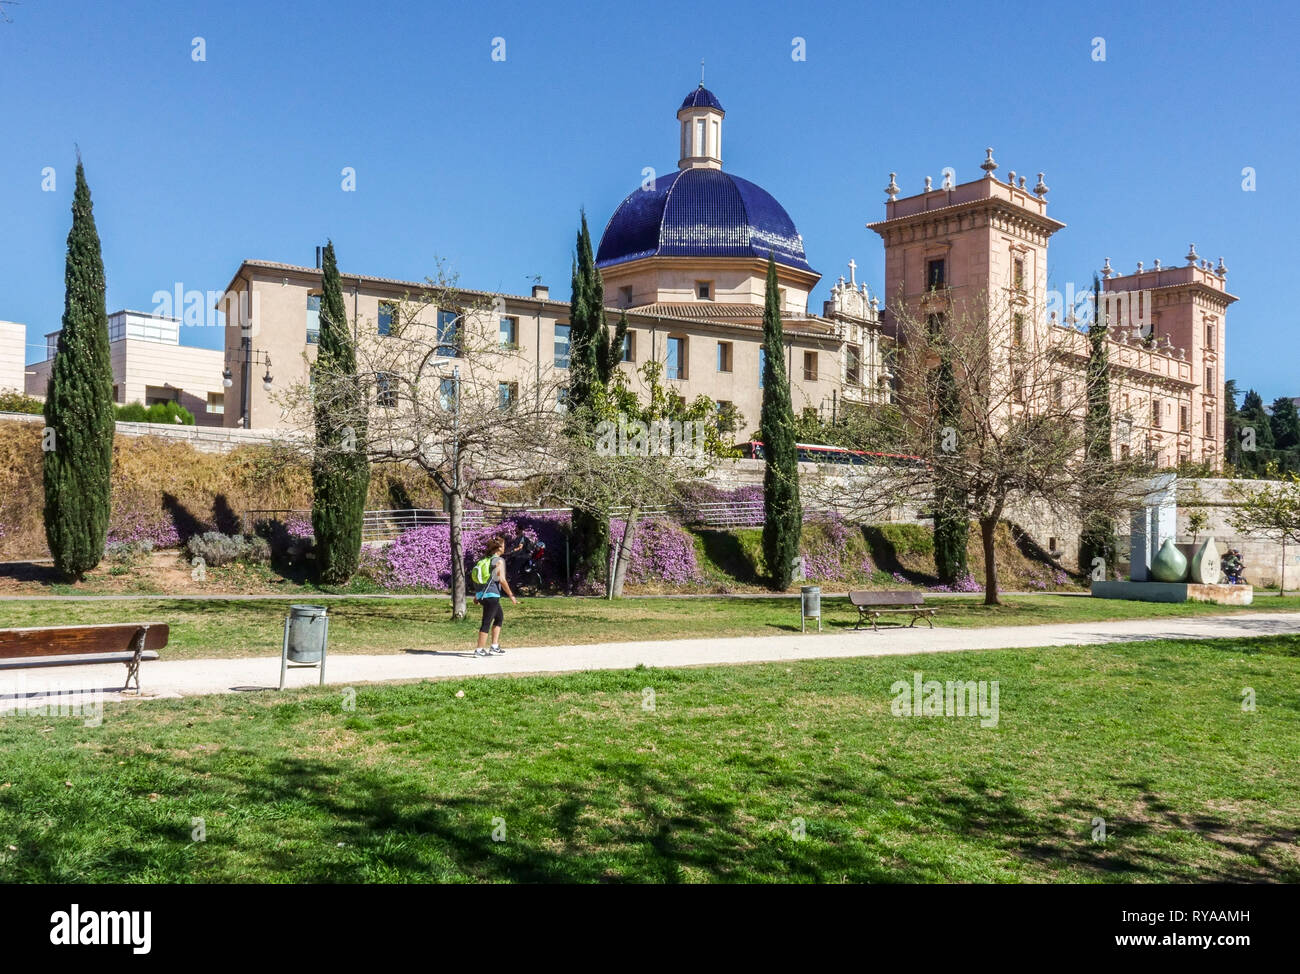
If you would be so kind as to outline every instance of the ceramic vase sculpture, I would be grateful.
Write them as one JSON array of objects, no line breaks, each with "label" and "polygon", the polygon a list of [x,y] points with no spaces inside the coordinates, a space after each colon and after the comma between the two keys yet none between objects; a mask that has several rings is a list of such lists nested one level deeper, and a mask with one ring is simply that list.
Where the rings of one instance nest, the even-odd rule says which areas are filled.
[{"label": "ceramic vase sculpture", "polygon": [[1176,547],[1172,538],[1168,538],[1157,553],[1151,564],[1150,569],[1151,576],[1154,581],[1161,582],[1174,583],[1183,581],[1187,573],[1187,559]]},{"label": "ceramic vase sculpture", "polygon": [[1209,538],[1200,547],[1192,559],[1189,575],[1189,579],[1192,583],[1201,584],[1218,584],[1221,568],[1219,551],[1213,538]]}]

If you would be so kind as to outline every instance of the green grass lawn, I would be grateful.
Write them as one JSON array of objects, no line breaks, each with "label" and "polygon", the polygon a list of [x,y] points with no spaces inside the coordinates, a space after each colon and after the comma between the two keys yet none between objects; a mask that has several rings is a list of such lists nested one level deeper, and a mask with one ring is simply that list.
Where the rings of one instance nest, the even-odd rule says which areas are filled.
[{"label": "green grass lawn", "polygon": [[[0,721],[0,882],[471,881],[993,881],[1300,881],[1300,636],[1193,642],[1165,641],[1079,647],[522,678],[483,678],[358,688],[352,711],[338,689],[108,705],[100,728],[67,717],[11,716]],[[977,718],[892,716],[892,685],[916,668],[929,680],[999,680],[999,724],[983,729]],[[1245,687],[1256,694],[1256,712],[1242,712]],[[1106,842],[1092,839],[1096,818],[1106,820]],[[644,709],[645,687],[655,690],[654,710]]]},{"label": "green grass lawn", "polygon": [[[611,602],[589,598],[537,598],[506,608],[505,643],[514,647],[709,636],[754,636],[788,634],[799,629],[799,607],[796,599],[658,598]],[[279,655],[283,620],[291,600],[206,601],[187,599],[142,599],[104,602],[22,601],[0,602],[0,628],[135,621],[165,622],[171,626],[170,644],[162,653],[168,659]],[[478,613],[458,623],[449,621],[449,602],[437,599],[346,599],[329,601],[331,649],[337,652],[395,653],[410,649],[456,649],[472,645],[477,632]],[[938,627],[966,627],[1225,614],[1244,610],[1200,603],[1168,604],[1097,600],[1084,595],[1006,596],[1003,607],[984,607],[979,596],[936,599]],[[843,597],[823,599],[824,624],[834,629],[853,626],[857,614]],[[1255,610],[1300,610],[1300,597],[1260,599]]]}]

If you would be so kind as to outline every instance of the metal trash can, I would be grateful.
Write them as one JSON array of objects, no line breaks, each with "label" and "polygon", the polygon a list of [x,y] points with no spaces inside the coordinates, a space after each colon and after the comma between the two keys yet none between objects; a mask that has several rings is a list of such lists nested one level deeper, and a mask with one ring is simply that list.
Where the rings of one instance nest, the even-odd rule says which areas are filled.
[{"label": "metal trash can", "polygon": [[806,618],[817,617],[819,633],[821,629],[820,592],[820,586],[804,586],[800,588],[801,598],[801,631],[806,631]]},{"label": "metal trash can", "polygon": [[288,659],[295,663],[315,663],[320,661],[326,646],[327,624],[327,609],[323,606],[298,604],[290,606],[290,614],[287,633]]}]

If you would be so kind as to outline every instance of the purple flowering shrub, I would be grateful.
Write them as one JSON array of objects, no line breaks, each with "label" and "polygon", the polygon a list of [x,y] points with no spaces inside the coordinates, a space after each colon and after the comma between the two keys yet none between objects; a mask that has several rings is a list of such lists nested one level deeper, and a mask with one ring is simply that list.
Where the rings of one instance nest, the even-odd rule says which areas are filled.
[{"label": "purple flowering shrub", "polygon": [[931,586],[929,590],[935,592],[966,593],[982,593],[983,588],[970,571],[950,585],[942,584]]},{"label": "purple flowering shrub", "polygon": [[809,581],[824,582],[845,582],[855,580],[853,568],[857,563],[865,576],[871,575],[870,560],[850,550],[852,540],[857,533],[839,516],[832,513],[805,522],[801,533],[800,554],[803,559],[805,573]]},{"label": "purple flowering shrub", "polygon": [[[693,537],[677,523],[666,519],[657,518],[640,521],[634,537],[626,581],[635,583],[665,582],[671,584],[686,584],[703,580],[697,561]],[[625,529],[625,521],[611,518],[611,543],[617,545]]]},{"label": "purple flowering shrub", "polygon": [[[418,588],[448,590],[451,582],[449,527],[445,525],[435,525],[406,531],[389,544],[381,547],[369,546],[363,549],[360,573],[386,589]],[[541,562],[543,581],[552,585],[562,576],[564,534],[569,518],[568,514],[512,514],[497,525],[463,528],[462,533],[466,573],[485,555],[488,542],[497,535],[505,538],[508,547],[521,535],[546,544],[546,553]]]},{"label": "purple flowering shrub", "polygon": [[114,504],[111,512],[106,542],[131,545],[149,542],[154,549],[179,547],[183,539],[169,512],[159,509],[150,510],[141,498],[128,496]]}]

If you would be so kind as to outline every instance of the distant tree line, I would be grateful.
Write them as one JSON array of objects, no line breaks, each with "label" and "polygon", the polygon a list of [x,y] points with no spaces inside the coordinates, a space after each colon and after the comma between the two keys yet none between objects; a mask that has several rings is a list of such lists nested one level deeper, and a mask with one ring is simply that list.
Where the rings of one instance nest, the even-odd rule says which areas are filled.
[{"label": "distant tree line", "polygon": [[1225,459],[1237,474],[1248,477],[1267,478],[1300,471],[1300,414],[1293,399],[1285,396],[1276,398],[1270,407],[1266,407],[1260,395],[1253,389],[1246,391],[1240,407],[1237,406],[1238,388],[1235,380],[1229,380],[1225,385]]}]

